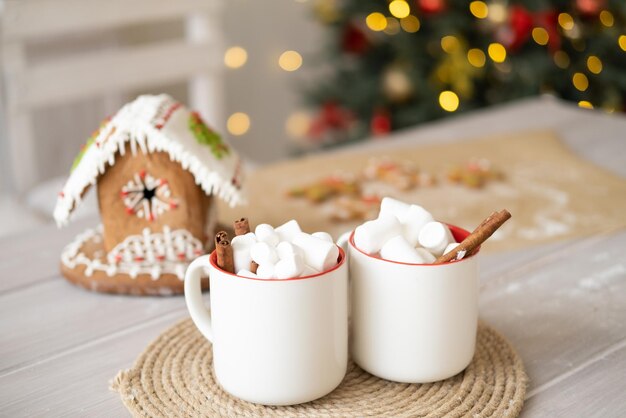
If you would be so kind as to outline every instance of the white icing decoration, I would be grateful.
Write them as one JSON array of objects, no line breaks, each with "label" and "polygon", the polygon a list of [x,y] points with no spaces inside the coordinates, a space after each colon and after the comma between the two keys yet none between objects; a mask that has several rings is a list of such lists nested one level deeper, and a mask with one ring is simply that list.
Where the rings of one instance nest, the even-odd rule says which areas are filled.
[{"label": "white icing decoration", "polygon": [[[152,233],[147,227],[141,235],[133,235],[128,237],[107,254],[106,258],[90,258],[80,251],[84,244],[89,241],[101,243],[103,230],[101,225],[95,229],[89,229],[77,236],[62,252],[61,258],[62,264],[71,269],[81,265],[85,265],[85,275],[89,277],[96,271],[104,271],[109,277],[119,274],[128,274],[132,279],[141,274],[149,274],[153,280],[158,280],[162,274],[173,274],[183,281],[186,268],[192,260],[205,252],[202,243],[188,231],[183,229],[171,230],[168,226],[164,227],[162,232]],[[214,221],[207,229],[212,230],[215,225]]]},{"label": "white icing decoration", "polygon": [[240,160],[232,146],[228,154],[217,160],[208,146],[198,143],[189,127],[190,111],[182,105],[175,108],[176,101],[166,95],[151,96],[144,95],[127,104],[107,123],[102,127],[93,144],[86,149],[79,163],[72,172],[58,198],[54,213],[54,218],[59,226],[67,224],[74,209],[79,206],[86,189],[96,183],[98,177],[105,172],[107,165],[114,165],[117,151],[123,156],[126,143],[130,143],[130,151],[134,155],[139,151],[148,153],[163,151],[168,153],[171,160],[180,163],[182,167],[193,175],[196,182],[206,194],[217,195],[232,206],[246,202],[241,191],[236,185],[241,183]]},{"label": "white icing decoration", "polygon": [[[122,187],[121,194],[123,202],[128,212],[146,220],[152,221],[165,212],[178,206],[178,200],[169,198],[171,194],[168,182],[164,179],[157,179],[143,170],[135,174],[132,180]],[[154,194],[148,200],[145,195],[145,191],[150,191]]]}]

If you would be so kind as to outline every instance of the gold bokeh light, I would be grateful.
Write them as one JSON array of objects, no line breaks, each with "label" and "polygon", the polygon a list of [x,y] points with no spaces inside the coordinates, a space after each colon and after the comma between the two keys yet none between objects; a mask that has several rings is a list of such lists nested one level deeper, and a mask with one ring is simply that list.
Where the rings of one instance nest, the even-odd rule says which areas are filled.
[{"label": "gold bokeh light", "polygon": [[567,53],[561,50],[555,52],[553,59],[555,63],[558,67],[562,69],[566,69],[570,64],[570,59]]},{"label": "gold bokeh light", "polygon": [[504,23],[507,19],[509,15],[508,8],[504,4],[500,3],[492,3],[488,8],[488,16],[487,14],[488,19],[495,23]]},{"label": "gold bokeh light", "polygon": [[441,46],[443,50],[447,53],[452,53],[457,51],[460,47],[460,43],[458,39],[454,36],[452,35],[448,35],[441,38]]},{"label": "gold bokeh light", "polygon": [[612,27],[614,24],[614,17],[612,13],[606,10],[604,10],[600,12],[599,17],[600,21],[604,26],[608,27]]},{"label": "gold bokeh light", "polygon": [[565,30],[569,30],[573,29],[574,25],[574,21],[571,15],[567,13],[560,13],[558,16],[558,22],[561,27]]},{"label": "gold bokeh light", "polygon": [[285,123],[285,129],[288,135],[294,138],[302,138],[306,136],[309,130],[311,120],[308,114],[302,111],[298,111],[291,114],[287,119]]},{"label": "gold bokeh light", "polygon": [[297,52],[292,50],[289,50],[282,53],[279,58],[278,63],[283,70],[291,72],[299,69],[302,64],[302,59],[301,55]]},{"label": "gold bokeh light", "polygon": [[574,74],[572,78],[572,82],[575,88],[580,91],[586,91],[589,85],[589,82],[587,76],[582,73],[578,72]]},{"label": "gold bokeh light", "polygon": [[532,31],[532,37],[535,42],[540,45],[545,45],[548,43],[549,39],[549,35],[546,29],[541,27],[535,27]]},{"label": "gold bokeh light", "polygon": [[368,28],[374,31],[382,31],[386,28],[387,24],[387,19],[383,14],[378,12],[370,13],[366,18],[366,24]]},{"label": "gold bokeh light", "polygon": [[413,33],[417,32],[420,28],[421,25],[419,20],[416,16],[410,15],[406,17],[401,19],[400,24],[403,30],[409,33]]},{"label": "gold bokeh light", "polygon": [[590,72],[594,74],[599,74],[603,69],[603,64],[601,60],[596,56],[592,55],[588,57],[587,62],[587,66]]},{"label": "gold bokeh light", "polygon": [[486,61],[486,57],[484,52],[481,50],[477,48],[473,48],[468,51],[467,56],[469,63],[473,66],[477,68],[485,67],[484,66]]},{"label": "gold bokeh light", "polygon": [[453,112],[457,110],[459,106],[459,98],[457,94],[451,91],[442,91],[439,96],[439,103],[443,110],[450,112]]},{"label": "gold bokeh light", "polygon": [[400,24],[397,18],[389,17],[387,19],[387,25],[384,31],[384,33],[388,34],[389,35],[394,35],[400,32]]},{"label": "gold bokeh light", "polygon": [[501,63],[505,61],[506,57],[506,50],[502,44],[496,43],[491,43],[488,48],[488,54],[491,59],[495,62],[497,63]]},{"label": "gold bokeh light", "polygon": [[473,16],[480,19],[483,19],[487,17],[489,9],[486,3],[482,1],[472,1],[469,6],[470,11]]},{"label": "gold bokeh light", "polygon": [[410,7],[408,3],[404,0],[393,0],[389,5],[389,10],[391,14],[395,17],[400,19],[406,17],[410,14]]},{"label": "gold bokeh light", "polygon": [[626,35],[620,35],[618,39],[618,44],[623,51],[626,51]]},{"label": "gold bokeh light", "polygon": [[241,112],[236,112],[229,117],[227,121],[227,129],[230,134],[238,136],[245,134],[249,130],[250,126],[250,120],[249,116],[245,113]]},{"label": "gold bokeh light", "polygon": [[227,49],[224,55],[224,64],[229,68],[235,69],[243,66],[247,61],[248,56],[247,51],[243,48],[239,46],[234,46]]}]

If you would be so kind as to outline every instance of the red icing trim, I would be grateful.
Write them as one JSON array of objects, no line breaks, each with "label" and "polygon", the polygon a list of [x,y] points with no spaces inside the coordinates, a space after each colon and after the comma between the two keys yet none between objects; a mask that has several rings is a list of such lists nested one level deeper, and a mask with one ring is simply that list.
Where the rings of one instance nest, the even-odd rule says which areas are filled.
[{"label": "red icing trim", "polygon": [[172,104],[169,108],[166,109],[164,114],[159,119],[159,123],[155,124],[155,126],[158,130],[162,129],[167,122],[171,117],[174,112],[181,107],[181,103],[176,103]]}]

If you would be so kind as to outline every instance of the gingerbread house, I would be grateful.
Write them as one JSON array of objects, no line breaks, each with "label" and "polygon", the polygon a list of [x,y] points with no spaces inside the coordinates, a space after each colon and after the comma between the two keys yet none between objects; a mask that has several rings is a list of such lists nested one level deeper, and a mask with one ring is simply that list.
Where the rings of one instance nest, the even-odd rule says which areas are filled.
[{"label": "gingerbread house", "polygon": [[61,259],[61,271],[70,281],[96,291],[119,293],[163,295],[181,293],[183,289],[182,281],[187,266],[192,259],[208,251],[216,227],[215,198],[220,198],[232,205],[243,203],[240,160],[236,153],[220,136],[205,125],[200,116],[166,95],[141,96],[125,106],[113,117],[103,122],[98,130],[90,137],[73,164],[69,178],[59,195],[53,216],[60,226],[67,224],[89,188],[96,185],[102,225],[79,235],[63,252]]}]

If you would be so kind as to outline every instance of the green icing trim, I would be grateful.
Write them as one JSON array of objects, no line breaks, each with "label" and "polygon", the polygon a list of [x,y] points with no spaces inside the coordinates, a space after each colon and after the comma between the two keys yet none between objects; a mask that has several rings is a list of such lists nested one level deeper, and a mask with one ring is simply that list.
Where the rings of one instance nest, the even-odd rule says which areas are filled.
[{"label": "green icing trim", "polygon": [[87,139],[86,143],[82,147],[78,154],[75,158],[72,164],[70,172],[73,172],[80,163],[84,155],[87,150],[95,141],[95,140],[102,130],[108,123],[110,120],[110,118],[106,118],[108,119],[103,120],[97,130],[93,132],[91,136]]},{"label": "green icing trim", "polygon": [[87,149],[93,144],[94,140],[94,138],[90,137],[84,145],[82,146],[80,151],[75,158],[72,164],[70,172],[73,172],[80,163]]},{"label": "green icing trim", "polygon": [[216,158],[219,159],[230,153],[230,149],[222,140],[221,136],[207,127],[197,112],[192,112],[189,118],[188,125],[196,140],[200,144],[205,145],[210,147],[211,151]]}]

